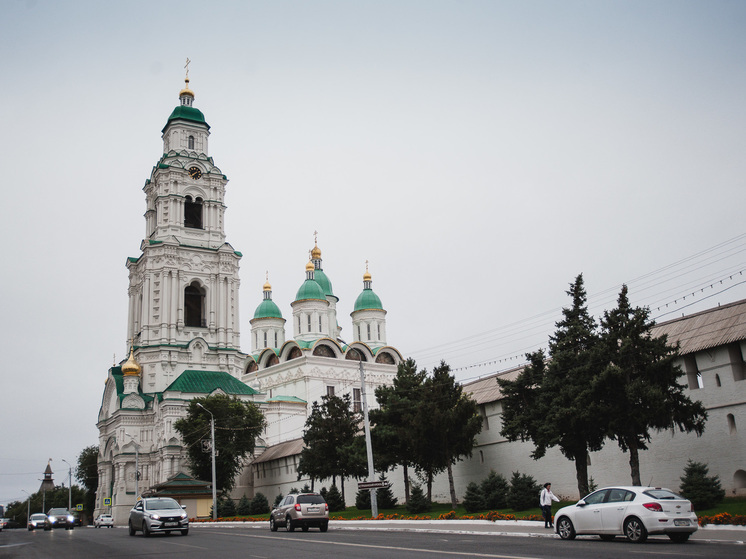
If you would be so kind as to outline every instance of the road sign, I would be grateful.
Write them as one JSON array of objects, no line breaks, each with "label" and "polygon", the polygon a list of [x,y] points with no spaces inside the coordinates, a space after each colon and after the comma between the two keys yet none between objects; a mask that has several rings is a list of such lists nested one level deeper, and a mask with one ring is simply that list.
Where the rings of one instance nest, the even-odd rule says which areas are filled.
[{"label": "road sign", "polygon": [[83,509],[83,504],[77,504],[76,507],[76,511],[82,511]]},{"label": "road sign", "polygon": [[358,482],[358,490],[375,489],[380,489],[389,487],[389,482],[381,480],[381,481]]},{"label": "road sign", "polygon": [[104,498],[104,506],[111,506],[112,502],[111,503],[111,498]]}]

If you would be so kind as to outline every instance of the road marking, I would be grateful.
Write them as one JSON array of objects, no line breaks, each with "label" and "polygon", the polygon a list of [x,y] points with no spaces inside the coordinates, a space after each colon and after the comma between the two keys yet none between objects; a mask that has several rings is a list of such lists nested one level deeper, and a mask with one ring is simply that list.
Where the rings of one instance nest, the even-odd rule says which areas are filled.
[{"label": "road marking", "polygon": [[0,545],[0,549],[7,548],[15,547],[32,544],[34,542],[24,542],[20,543],[8,544]]},{"label": "road marking", "polygon": [[[514,555],[509,555],[478,553],[436,550],[420,548],[412,548],[365,544],[360,544],[341,542],[320,541],[317,539],[311,540],[300,538],[295,538],[291,541],[322,544],[346,547],[366,548],[370,549],[389,550],[397,552],[414,552],[467,557],[479,557],[495,559],[540,559],[532,556]],[[226,535],[232,535],[236,536],[276,540],[278,539],[274,536],[265,536],[250,534],[242,534],[234,532],[217,532]]]}]

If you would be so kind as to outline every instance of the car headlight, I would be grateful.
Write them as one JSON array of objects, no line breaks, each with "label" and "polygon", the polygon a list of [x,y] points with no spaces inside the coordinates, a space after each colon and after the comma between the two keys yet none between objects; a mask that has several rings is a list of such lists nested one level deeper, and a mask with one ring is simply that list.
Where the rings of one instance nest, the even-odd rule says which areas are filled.
[{"label": "car headlight", "polygon": [[161,517],[157,514],[150,514],[149,517],[154,520],[159,520],[160,518]]},{"label": "car headlight", "polygon": [[69,522],[73,522],[74,521],[74,517],[71,515],[67,517],[67,519]]},{"label": "car headlight", "polygon": [[49,517],[50,522],[54,522],[56,521],[56,517],[52,516]]}]

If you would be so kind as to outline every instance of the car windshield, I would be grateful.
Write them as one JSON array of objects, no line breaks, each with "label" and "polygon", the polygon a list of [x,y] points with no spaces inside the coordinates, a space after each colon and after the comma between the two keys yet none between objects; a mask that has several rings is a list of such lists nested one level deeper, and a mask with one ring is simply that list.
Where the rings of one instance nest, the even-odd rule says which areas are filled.
[{"label": "car windshield", "polygon": [[682,500],[684,498],[668,490],[664,489],[652,489],[644,492],[645,495],[649,496],[658,500]]},{"label": "car windshield", "polygon": [[326,503],[321,495],[300,495],[297,499],[298,504],[321,504]]},{"label": "car windshield", "polygon": [[148,510],[160,510],[181,509],[180,505],[175,501],[171,499],[156,499],[152,500],[145,501],[145,508]]},{"label": "car windshield", "polygon": [[31,517],[32,520],[42,520],[46,518],[46,515],[42,514],[33,514]]},{"label": "car windshield", "polygon": [[68,513],[67,509],[59,508],[54,508],[56,509],[51,509],[49,513],[51,515],[64,515]]}]

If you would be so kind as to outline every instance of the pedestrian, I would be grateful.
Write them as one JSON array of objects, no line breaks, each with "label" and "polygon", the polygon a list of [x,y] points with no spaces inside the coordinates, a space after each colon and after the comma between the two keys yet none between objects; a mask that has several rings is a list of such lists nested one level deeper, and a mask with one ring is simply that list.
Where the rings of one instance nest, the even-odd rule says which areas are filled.
[{"label": "pedestrian", "polygon": [[553,528],[553,522],[551,508],[552,504],[552,500],[559,502],[559,500],[551,491],[551,483],[545,483],[540,494],[540,506],[545,522],[545,528]]}]

